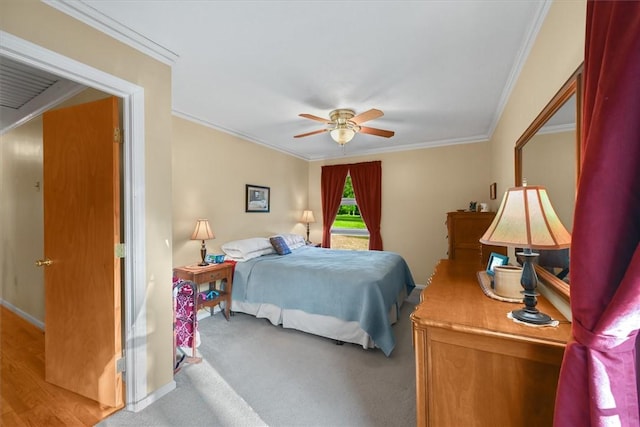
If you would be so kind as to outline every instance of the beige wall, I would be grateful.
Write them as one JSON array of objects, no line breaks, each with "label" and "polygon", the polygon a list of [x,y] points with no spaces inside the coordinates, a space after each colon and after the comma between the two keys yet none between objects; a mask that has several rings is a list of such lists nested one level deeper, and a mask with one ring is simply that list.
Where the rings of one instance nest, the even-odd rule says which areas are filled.
[{"label": "beige wall", "polygon": [[38,118],[0,137],[0,221],[1,239],[0,298],[30,316],[31,320],[41,325],[44,323],[44,278],[43,269],[34,267],[34,261],[43,257],[43,225],[42,172],[42,120]]},{"label": "beige wall", "polygon": [[540,185],[545,186],[555,210],[567,230],[572,231],[573,217],[576,192],[576,134],[574,130],[560,133],[539,134],[534,136],[523,149],[523,177],[527,179],[527,185]]},{"label": "beige wall", "polygon": [[[231,240],[289,232],[305,235],[307,229],[297,221],[307,204],[308,174],[308,165],[305,161],[204,126],[174,116],[173,123],[175,138],[173,149],[173,257],[174,267],[199,261],[201,242],[189,240],[197,218],[209,218],[216,239],[205,242],[209,253],[220,253],[220,245]],[[270,213],[245,213],[245,184],[270,187]]]},{"label": "beige wall", "polygon": [[[417,283],[425,285],[439,259],[447,258],[447,247],[446,212],[458,209],[467,209],[470,201],[488,202],[490,180],[489,153],[487,143],[474,143],[362,157],[341,158],[337,160],[312,162],[309,169],[309,194],[310,206],[316,214],[317,224],[312,224],[311,241],[321,241],[322,225],[320,190],[321,167],[326,164],[338,164],[377,160],[382,161],[382,209],[381,232],[385,250],[397,252],[406,259]],[[349,143],[357,144],[357,139]]]},{"label": "beige wall", "polygon": [[[173,381],[172,340],[172,317],[166,315],[172,311],[172,298],[166,287],[171,281],[172,264],[171,241],[172,237],[171,198],[171,71],[169,67],[36,0],[9,1],[0,1],[0,29],[21,38],[144,88],[145,104],[145,181],[144,198],[146,229],[146,239],[144,243],[146,250],[146,293],[145,306],[147,313],[147,388],[150,393]],[[8,253],[19,253],[21,245],[28,244],[22,240],[16,241],[2,241],[2,264],[8,262]],[[17,260],[13,262],[31,264],[32,260]],[[25,267],[18,267],[13,271],[24,271]]]}]

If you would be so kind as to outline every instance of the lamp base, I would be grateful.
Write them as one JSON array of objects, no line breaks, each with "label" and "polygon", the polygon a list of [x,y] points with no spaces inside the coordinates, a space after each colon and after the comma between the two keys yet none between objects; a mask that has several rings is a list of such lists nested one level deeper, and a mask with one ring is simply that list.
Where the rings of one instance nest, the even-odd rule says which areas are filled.
[{"label": "lamp base", "polygon": [[209,265],[209,263],[205,261],[207,252],[206,249],[205,242],[206,241],[202,240],[202,244],[200,252],[201,254],[201,263],[198,264],[198,266],[205,266]]},{"label": "lamp base", "polygon": [[516,254],[523,257],[523,266],[521,280],[521,284],[523,288],[524,301],[525,307],[519,310],[512,311],[513,318],[522,322],[538,325],[544,325],[552,323],[551,317],[546,314],[542,313],[536,308],[537,302],[537,277],[534,266],[534,262],[539,255],[538,253],[532,252],[531,248],[524,248],[524,252],[520,252]]},{"label": "lamp base", "polygon": [[528,323],[539,325],[544,325],[549,324],[553,321],[549,315],[542,313],[537,310],[533,311],[523,308],[525,309],[516,310],[512,311],[512,316],[513,318],[523,322]]}]

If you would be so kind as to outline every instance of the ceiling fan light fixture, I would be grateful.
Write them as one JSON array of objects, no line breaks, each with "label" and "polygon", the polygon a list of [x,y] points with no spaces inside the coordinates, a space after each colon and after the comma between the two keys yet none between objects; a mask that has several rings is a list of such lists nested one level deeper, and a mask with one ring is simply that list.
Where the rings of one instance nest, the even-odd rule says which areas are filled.
[{"label": "ceiling fan light fixture", "polygon": [[302,117],[327,124],[329,127],[293,136],[299,138],[318,134],[328,132],[333,140],[343,147],[354,138],[355,134],[361,132],[366,134],[388,138],[395,136],[393,131],[361,126],[365,122],[384,116],[383,111],[376,109],[371,109],[355,116],[355,111],[348,109],[337,109],[330,112],[330,119],[326,119],[321,117],[310,114],[298,114]]},{"label": "ceiling fan light fixture", "polygon": [[355,135],[355,130],[349,127],[345,126],[343,127],[338,127],[330,131],[330,134],[333,140],[340,145],[344,145],[351,141]]}]

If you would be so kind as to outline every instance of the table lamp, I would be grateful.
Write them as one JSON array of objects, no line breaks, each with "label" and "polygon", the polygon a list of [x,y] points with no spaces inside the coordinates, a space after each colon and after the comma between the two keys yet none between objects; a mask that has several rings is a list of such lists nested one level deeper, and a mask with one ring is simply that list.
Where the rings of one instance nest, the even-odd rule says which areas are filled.
[{"label": "table lamp", "polygon": [[521,279],[525,308],[518,310],[514,310],[511,314],[514,319],[527,323],[542,325],[551,323],[552,319],[546,314],[542,313],[536,308],[537,302],[537,276],[535,272],[534,265],[539,254],[532,251],[532,249],[561,249],[570,247],[571,236],[559,219],[552,206],[545,188],[541,186],[525,186],[511,188],[505,193],[495,218],[480,240],[481,243],[490,245],[522,247],[524,252],[516,254],[523,257],[523,267]]},{"label": "table lamp", "polygon": [[306,243],[310,243],[309,236],[310,232],[310,228],[308,224],[316,222],[314,216],[313,212],[310,210],[304,210],[301,217],[300,221],[304,223],[306,223],[307,230],[307,234]]},{"label": "table lamp", "polygon": [[212,231],[207,219],[198,219],[194,230],[191,236],[191,240],[201,240],[202,242],[200,253],[201,253],[201,263],[197,264],[200,266],[205,266],[210,264],[205,261],[207,251],[205,244],[205,240],[214,239],[215,237]]}]

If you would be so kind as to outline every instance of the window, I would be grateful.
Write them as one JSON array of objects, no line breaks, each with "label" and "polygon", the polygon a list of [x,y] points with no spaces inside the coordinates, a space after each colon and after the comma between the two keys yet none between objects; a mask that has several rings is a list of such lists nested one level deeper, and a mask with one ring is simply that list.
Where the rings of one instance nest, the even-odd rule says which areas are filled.
[{"label": "window", "polygon": [[331,229],[331,247],[338,249],[368,250],[369,244],[369,233],[359,211],[350,176],[347,176],[339,209],[335,220]]}]

